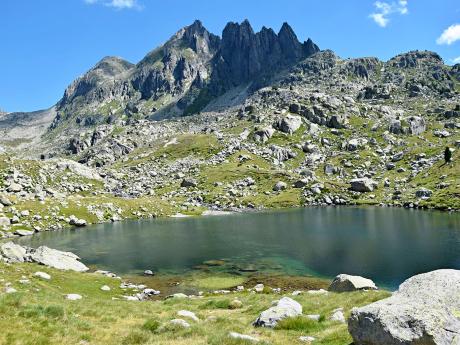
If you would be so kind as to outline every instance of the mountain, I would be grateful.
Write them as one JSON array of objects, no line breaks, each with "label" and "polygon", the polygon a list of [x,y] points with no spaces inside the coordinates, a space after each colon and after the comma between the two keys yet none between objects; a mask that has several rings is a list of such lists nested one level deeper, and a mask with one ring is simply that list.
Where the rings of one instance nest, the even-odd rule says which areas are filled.
[{"label": "mountain", "polygon": [[135,65],[116,57],[106,57],[84,75],[73,82],[66,90],[63,97],[57,104],[56,108],[58,115],[50,128],[54,129],[70,119],[83,126],[116,122],[125,115],[139,117],[149,116],[153,118],[168,117],[194,113],[201,110],[213,99],[233,88],[246,83],[253,83],[274,75],[283,68],[289,67],[320,50],[311,40],[300,43],[291,27],[285,22],[278,34],[265,27],[256,34],[247,20],[242,23],[228,23],[224,30],[221,38],[207,31],[200,21],[196,21],[191,25],[180,30],[164,44],[146,55],[140,62]]}]

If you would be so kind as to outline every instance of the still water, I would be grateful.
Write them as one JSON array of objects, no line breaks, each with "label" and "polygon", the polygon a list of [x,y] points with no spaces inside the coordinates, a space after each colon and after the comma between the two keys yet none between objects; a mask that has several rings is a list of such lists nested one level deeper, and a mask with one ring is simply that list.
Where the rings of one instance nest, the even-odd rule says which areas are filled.
[{"label": "still water", "polygon": [[223,272],[239,274],[250,271],[296,275],[313,275],[321,277],[332,277],[340,273],[356,274],[368,277],[384,287],[395,288],[404,280],[412,275],[440,268],[460,268],[460,215],[431,211],[421,211],[396,208],[309,208],[283,211],[186,218],[176,218],[133,221],[97,225],[81,229],[57,232],[47,232],[31,238],[23,238],[19,240],[22,244],[33,246],[46,245],[53,248],[71,251],[79,255],[84,263],[121,274],[141,273],[148,268],[158,272],[178,274],[192,270],[209,260],[224,260],[218,268]]}]

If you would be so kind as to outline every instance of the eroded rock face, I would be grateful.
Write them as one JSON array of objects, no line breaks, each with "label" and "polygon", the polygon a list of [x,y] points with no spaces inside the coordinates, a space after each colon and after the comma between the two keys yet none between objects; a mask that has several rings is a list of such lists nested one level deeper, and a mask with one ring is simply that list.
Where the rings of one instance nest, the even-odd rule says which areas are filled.
[{"label": "eroded rock face", "polygon": [[377,288],[375,284],[372,280],[360,276],[356,276],[344,274],[340,274],[335,278],[329,287],[329,291],[340,292],[344,292],[360,290],[376,290]]},{"label": "eroded rock face", "polygon": [[284,297],[279,300],[276,306],[272,307],[261,313],[253,325],[257,327],[275,327],[277,323],[281,320],[289,317],[293,317],[298,316],[302,314],[302,307],[299,303],[288,297]]},{"label": "eroded rock face", "polygon": [[348,324],[349,331],[353,338],[356,345],[435,345],[460,344],[460,270],[443,269],[415,276],[405,281],[391,297],[360,308],[353,309]]}]

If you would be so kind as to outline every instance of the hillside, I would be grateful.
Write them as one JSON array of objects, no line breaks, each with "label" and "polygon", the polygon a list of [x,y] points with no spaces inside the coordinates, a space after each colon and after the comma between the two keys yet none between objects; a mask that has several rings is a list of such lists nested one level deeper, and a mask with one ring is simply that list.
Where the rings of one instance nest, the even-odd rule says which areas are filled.
[{"label": "hillside", "polygon": [[19,230],[37,231],[69,227],[69,216],[76,215],[87,223],[134,218],[172,215],[177,213],[200,214],[205,210],[240,210],[317,205],[379,205],[434,208],[452,210],[460,209],[460,198],[458,153],[454,150],[452,162],[444,163],[445,147],[453,149],[460,145],[460,95],[459,66],[446,66],[438,54],[426,51],[414,51],[398,55],[386,62],[373,58],[342,59],[329,50],[320,51],[311,40],[301,43],[287,23],[278,33],[266,28],[255,34],[248,22],[227,24],[221,38],[210,33],[198,21],[180,30],[162,46],[152,51],[140,63],[132,64],[120,58],[106,57],[67,88],[62,99],[50,110],[33,113],[12,113],[1,116],[0,124],[4,132],[1,143],[8,151],[2,155],[3,237],[11,236]]}]

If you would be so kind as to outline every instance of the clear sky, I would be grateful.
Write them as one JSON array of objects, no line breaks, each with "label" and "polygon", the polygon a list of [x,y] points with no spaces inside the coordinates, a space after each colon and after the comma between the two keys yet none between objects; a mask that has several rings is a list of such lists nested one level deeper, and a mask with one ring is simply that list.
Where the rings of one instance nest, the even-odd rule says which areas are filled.
[{"label": "clear sky", "polygon": [[460,0],[334,0],[232,0],[228,1],[212,0],[0,0],[0,109],[8,111],[30,111],[50,107],[58,101],[69,83],[90,68],[102,58],[109,55],[119,56],[136,63],[148,52],[165,41],[180,28],[200,19],[209,31],[220,35],[227,22],[249,19],[256,31],[265,25],[277,31],[285,20],[291,25],[301,40],[305,40],[309,37],[323,49],[332,49],[342,57],[376,56],[386,60],[399,53],[415,49],[426,49],[438,52],[448,64],[460,61]]}]

